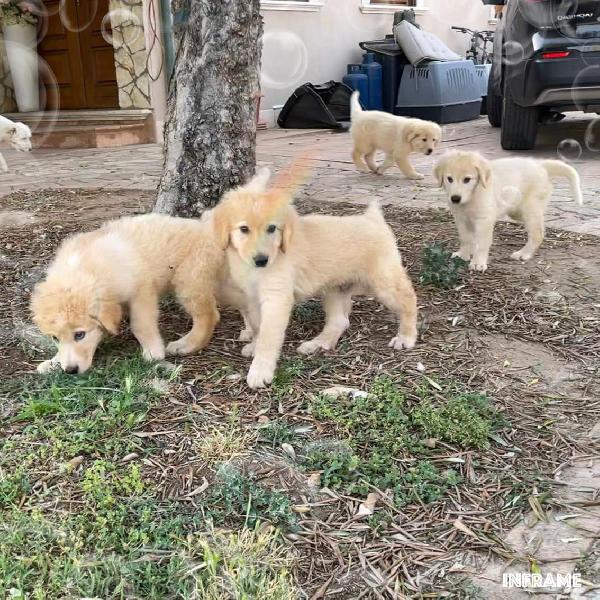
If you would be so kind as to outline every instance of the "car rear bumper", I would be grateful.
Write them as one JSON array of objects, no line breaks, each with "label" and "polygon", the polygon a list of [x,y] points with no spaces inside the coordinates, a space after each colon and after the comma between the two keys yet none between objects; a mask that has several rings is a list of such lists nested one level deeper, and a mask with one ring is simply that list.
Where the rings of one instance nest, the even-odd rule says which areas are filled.
[{"label": "car rear bumper", "polygon": [[584,53],[573,50],[570,56],[563,58],[557,58],[545,59],[540,56],[524,61],[511,69],[511,91],[516,103],[525,106],[542,106],[561,107],[566,110],[596,110],[600,105],[600,52]]},{"label": "car rear bumper", "polygon": [[574,108],[578,110],[596,112],[600,110],[600,85],[585,87],[553,88],[544,89],[538,96],[533,103],[534,106],[545,106],[558,107],[562,106]]}]

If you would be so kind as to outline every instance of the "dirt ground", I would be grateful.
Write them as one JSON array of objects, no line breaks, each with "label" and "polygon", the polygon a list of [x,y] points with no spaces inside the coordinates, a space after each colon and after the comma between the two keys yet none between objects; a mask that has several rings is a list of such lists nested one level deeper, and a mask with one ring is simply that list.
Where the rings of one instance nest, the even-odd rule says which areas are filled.
[{"label": "dirt ground", "polygon": [[[312,427],[309,436],[326,437],[329,431],[306,411],[306,397],[336,384],[364,389],[381,372],[401,379],[409,395],[423,388],[451,382],[468,390],[486,393],[510,424],[486,451],[475,452],[444,444],[433,451],[433,462],[451,461],[465,481],[439,502],[392,511],[393,519],[376,531],[354,517],[360,499],[308,489],[304,476],[286,463],[282,449],[257,450],[250,468],[262,478],[274,480],[298,502],[313,507],[300,520],[298,532],[288,538],[298,553],[297,578],[309,598],[393,598],[399,579],[407,596],[452,589],[452,577],[479,570],[491,555],[503,553],[502,535],[531,507],[525,502],[506,503],[521,487],[524,499],[544,484],[551,489],[553,472],[575,452],[585,453],[589,443],[585,435],[600,416],[600,237],[550,230],[539,254],[528,264],[513,263],[508,256],[525,242],[520,226],[499,224],[487,274],[463,274],[460,285],[449,291],[421,285],[422,247],[435,241],[454,248],[457,234],[446,210],[386,207],[386,217],[396,232],[405,263],[418,292],[420,311],[420,341],[413,351],[394,353],[386,347],[395,325],[387,311],[367,298],[357,299],[349,330],[335,352],[301,361],[288,394],[250,392],[243,383],[249,361],[241,357],[236,337],[240,324],[238,316],[226,312],[209,348],[202,355],[181,359],[183,384],[156,409],[145,427],[148,432],[169,430],[157,442],[160,469],[153,476],[160,498],[182,497],[199,486],[204,472],[197,468],[184,423],[190,408],[210,422],[222,420],[235,411],[248,427],[268,419]],[[70,233],[88,230],[109,218],[146,212],[153,203],[153,193],[136,191],[45,190],[11,194],[0,199],[0,375],[5,378],[31,372],[48,352],[29,324],[28,297],[61,240]],[[282,364],[296,364],[295,346],[317,332],[322,323],[319,307],[309,303],[297,310],[287,336]],[[188,318],[171,305],[162,315],[162,327],[168,340],[186,331]],[[327,211],[352,214],[361,209],[351,204],[327,204]],[[322,211],[320,205],[302,197],[297,203],[300,212]],[[136,343],[126,331],[118,353],[136,352]],[[458,517],[474,537],[455,526]],[[114,351],[113,345],[106,345],[100,357]],[[552,507],[551,492],[545,502]]]}]

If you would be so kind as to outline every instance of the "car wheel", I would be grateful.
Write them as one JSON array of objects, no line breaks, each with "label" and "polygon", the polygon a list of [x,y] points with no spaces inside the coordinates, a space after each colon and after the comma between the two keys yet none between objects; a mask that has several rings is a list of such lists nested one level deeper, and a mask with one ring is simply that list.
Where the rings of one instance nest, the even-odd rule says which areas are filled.
[{"label": "car wheel", "polygon": [[494,94],[491,76],[488,83],[487,106],[487,112],[488,120],[491,126],[497,128],[501,126],[502,122],[503,100],[501,96]]},{"label": "car wheel", "polygon": [[503,149],[508,150],[530,150],[535,146],[540,112],[538,107],[522,107],[515,103],[511,94],[510,89],[505,80],[504,89],[503,109],[501,127],[501,144]]}]

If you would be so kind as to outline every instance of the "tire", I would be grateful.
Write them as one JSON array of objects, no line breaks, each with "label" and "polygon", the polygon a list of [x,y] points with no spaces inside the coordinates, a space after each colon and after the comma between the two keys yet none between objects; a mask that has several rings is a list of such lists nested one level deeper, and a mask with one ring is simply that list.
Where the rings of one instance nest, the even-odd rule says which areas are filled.
[{"label": "tire", "polygon": [[501,126],[502,122],[503,101],[502,96],[496,95],[493,90],[491,75],[488,84],[487,104],[486,104],[488,120],[491,126],[497,128]]},{"label": "tire", "polygon": [[522,107],[515,103],[506,81],[505,80],[504,89],[503,109],[501,127],[501,145],[504,150],[529,150],[534,148],[536,141],[540,111],[538,107]]}]

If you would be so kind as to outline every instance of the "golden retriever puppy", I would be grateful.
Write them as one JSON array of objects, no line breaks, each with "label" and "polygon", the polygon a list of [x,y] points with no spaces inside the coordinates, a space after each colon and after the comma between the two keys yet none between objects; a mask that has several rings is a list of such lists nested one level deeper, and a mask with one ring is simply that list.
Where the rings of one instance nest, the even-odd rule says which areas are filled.
[{"label": "golden retriever puppy", "polygon": [[247,376],[248,385],[253,389],[263,387],[272,382],[294,302],[316,295],[323,297],[326,320],[323,331],[314,339],[301,345],[297,351],[307,354],[323,349],[332,350],[348,326],[352,295],[370,291],[400,318],[400,326],[389,346],[397,350],[414,347],[417,335],[417,300],[412,284],[403,266],[394,235],[376,204],[372,204],[364,214],[344,217],[318,215],[298,216],[291,203],[293,190],[280,187],[267,188],[267,177],[263,170],[247,185],[227,193],[212,214],[214,226],[226,254],[230,290],[235,288],[246,298],[247,324],[245,335],[254,339],[243,348],[242,354],[254,357]]},{"label": "golden retriever puppy", "polygon": [[[359,101],[359,92],[355,91],[351,99],[351,133],[354,145],[352,158],[359,171],[367,173],[371,171],[381,175],[395,163],[407,178],[417,180],[426,177],[416,171],[409,160],[409,155],[413,153],[432,154],[442,139],[442,129],[437,123],[411,118],[406,118],[379,111],[363,111]],[[386,156],[383,163],[379,166],[374,162],[376,150],[383,150]]]},{"label": "golden retriever puppy", "polygon": [[73,236],[63,242],[47,272],[46,279],[35,287],[31,301],[33,320],[42,332],[53,337],[58,347],[56,356],[40,364],[37,371],[44,373],[59,366],[68,374],[84,373],[90,368],[97,347],[106,333],[117,335],[122,316],[122,306],[128,307],[132,332],[140,344],[146,361],[161,360],[165,357],[165,347],[158,326],[159,300],[167,291],[173,291],[193,320],[191,331],[166,347],[168,354],[188,354],[199,350],[207,344],[219,319],[215,297],[218,274],[225,258],[210,224],[156,214],[150,214],[112,221],[94,231]]},{"label": "golden retriever puppy", "polygon": [[496,221],[507,216],[524,224],[528,237],[526,245],[512,254],[511,259],[529,261],[542,243],[545,234],[544,213],[553,191],[552,177],[563,177],[569,180],[575,200],[581,206],[582,200],[579,175],[575,169],[559,160],[537,160],[525,158],[507,158],[489,161],[476,152],[453,151],[443,156],[436,166],[434,172],[439,184],[448,193],[449,205],[457,227],[460,241],[459,250],[453,254],[469,262],[471,270],[486,271],[488,264],[488,257],[493,238],[493,233]]}]

